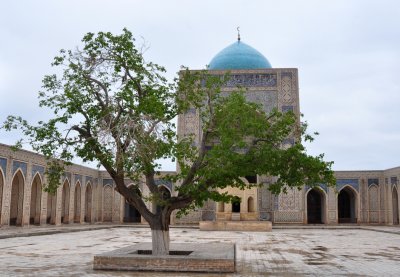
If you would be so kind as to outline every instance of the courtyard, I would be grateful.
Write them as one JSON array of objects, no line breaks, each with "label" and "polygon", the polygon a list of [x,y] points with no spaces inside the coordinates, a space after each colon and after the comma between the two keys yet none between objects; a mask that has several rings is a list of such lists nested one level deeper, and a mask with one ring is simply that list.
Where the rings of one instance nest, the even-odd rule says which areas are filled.
[{"label": "courtyard", "polygon": [[[366,227],[358,228],[328,228],[324,229],[310,228],[275,229],[271,232],[206,232],[193,228],[171,228],[171,242],[236,242],[236,273],[217,276],[329,276],[336,275],[359,276],[400,276],[400,227]],[[93,255],[142,242],[151,242],[151,237],[149,229],[143,226],[117,226],[113,227],[99,226],[94,229],[89,225],[78,229],[72,225],[61,229],[40,227],[32,228],[25,228],[17,234],[22,237],[7,237],[7,233],[13,233],[13,229],[0,229],[0,272],[0,276],[186,276],[189,274],[171,273],[159,273],[94,271],[92,267]],[[215,276],[215,274],[191,274],[191,276]],[[48,234],[53,231],[62,231],[62,233]]]}]

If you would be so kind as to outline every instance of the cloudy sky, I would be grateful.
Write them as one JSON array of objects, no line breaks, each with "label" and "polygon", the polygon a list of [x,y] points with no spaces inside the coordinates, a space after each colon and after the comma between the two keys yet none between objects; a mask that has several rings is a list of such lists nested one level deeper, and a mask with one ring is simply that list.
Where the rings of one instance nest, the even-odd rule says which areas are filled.
[{"label": "cloudy sky", "polygon": [[[182,64],[192,69],[203,69],[218,51],[236,40],[236,27],[240,26],[242,40],[264,54],[274,67],[294,67],[299,69],[300,99],[301,110],[310,126],[310,130],[320,132],[315,142],[307,147],[311,154],[326,153],[326,160],[334,160],[334,170],[384,169],[400,165],[400,1],[339,0],[331,1],[312,0],[292,1],[283,0],[243,1],[225,0],[177,1],[127,0],[96,0],[3,1],[0,8],[0,122],[9,114],[22,115],[33,122],[47,117],[46,113],[38,108],[37,94],[40,89],[42,77],[55,71],[49,65],[60,48],[71,49],[79,45],[82,37],[86,32],[109,31],[119,34],[124,26],[132,31],[140,43],[144,41],[150,47],[145,54],[146,58],[167,67],[169,78],[173,78]],[[13,144],[19,134],[0,131],[0,143]],[[175,169],[171,163],[165,163],[165,169]]]}]

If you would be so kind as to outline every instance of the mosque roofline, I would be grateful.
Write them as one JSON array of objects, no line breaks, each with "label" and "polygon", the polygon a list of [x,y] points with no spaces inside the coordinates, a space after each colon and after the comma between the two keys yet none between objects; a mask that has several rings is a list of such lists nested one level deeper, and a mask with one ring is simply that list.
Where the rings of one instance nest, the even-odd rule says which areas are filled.
[{"label": "mosque roofline", "polygon": [[[272,73],[278,71],[298,71],[298,68],[288,68],[284,67],[286,68],[274,68],[254,69],[240,69],[222,70],[202,69],[193,69],[187,68],[191,72],[198,72],[207,71],[218,74],[224,74],[228,72],[235,74],[250,73],[248,74],[267,73]],[[186,70],[185,71],[184,69],[179,71],[179,73],[181,72],[185,72]]]}]

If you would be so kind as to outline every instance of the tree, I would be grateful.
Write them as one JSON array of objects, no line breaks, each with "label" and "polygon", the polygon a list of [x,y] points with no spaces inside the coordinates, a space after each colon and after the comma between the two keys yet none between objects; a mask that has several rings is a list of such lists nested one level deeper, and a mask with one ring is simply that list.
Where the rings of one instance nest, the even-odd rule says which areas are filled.
[{"label": "tree", "polygon": [[[302,141],[313,140],[293,113],[280,113],[275,110],[270,114],[266,115],[258,104],[247,102],[243,91],[239,90],[223,96],[220,89],[230,76],[211,76],[207,71],[194,73],[183,69],[178,77],[170,84],[164,76],[165,69],[157,64],[145,61],[142,54],[137,48],[132,33],[125,29],[121,35],[102,32],[86,34],[83,39],[83,48],[72,51],[61,50],[52,65],[62,68],[62,76],[48,75],[43,78],[43,91],[39,93],[40,105],[53,111],[54,115],[50,120],[31,125],[20,117],[9,116],[2,127],[7,130],[21,128],[32,148],[49,158],[48,168],[46,172],[48,177],[47,191],[55,191],[60,184],[60,175],[75,155],[86,161],[96,161],[105,168],[116,184],[116,189],[128,203],[136,208],[149,224],[152,231],[153,255],[169,254],[169,227],[171,213],[175,210],[186,212],[192,208],[202,206],[207,199],[226,202],[234,200],[233,196],[220,191],[228,186],[245,189],[247,185],[240,178],[249,175],[261,175],[276,176],[276,182],[269,187],[276,194],[289,187],[301,187],[305,184],[312,186],[335,182],[330,168],[332,163],[323,161],[323,154],[315,157],[306,154]],[[199,139],[192,136],[178,137],[173,119],[193,108],[200,114],[202,132]],[[160,167],[156,160],[170,158],[177,162],[180,170],[176,174],[164,177],[175,183],[177,193],[173,195],[166,194],[156,184],[157,173]],[[150,192],[150,196],[142,195],[138,189],[129,189],[125,184],[126,177],[137,183],[143,177]],[[294,144],[282,146],[286,138],[294,138]],[[152,201],[153,209],[147,209],[145,201]]]}]

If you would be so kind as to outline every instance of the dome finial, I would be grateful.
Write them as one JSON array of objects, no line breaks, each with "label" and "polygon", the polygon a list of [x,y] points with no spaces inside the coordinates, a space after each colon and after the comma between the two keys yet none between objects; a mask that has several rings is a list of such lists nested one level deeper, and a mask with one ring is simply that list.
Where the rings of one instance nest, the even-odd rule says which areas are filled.
[{"label": "dome finial", "polygon": [[238,25],[237,29],[238,35],[238,41],[240,41],[241,40],[240,35],[240,28]]}]

